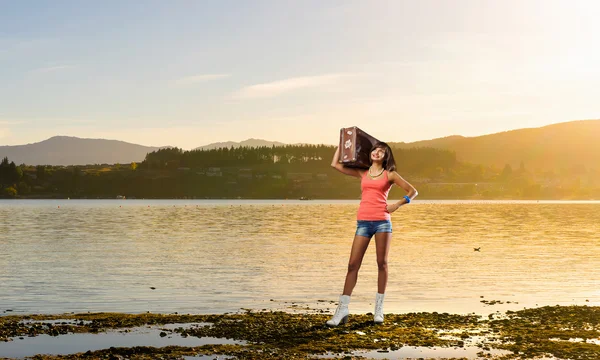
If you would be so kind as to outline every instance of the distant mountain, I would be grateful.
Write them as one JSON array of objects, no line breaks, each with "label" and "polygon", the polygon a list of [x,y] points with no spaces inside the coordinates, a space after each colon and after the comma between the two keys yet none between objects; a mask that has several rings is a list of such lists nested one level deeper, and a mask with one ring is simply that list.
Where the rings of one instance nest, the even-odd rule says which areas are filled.
[{"label": "distant mountain", "polygon": [[[593,169],[600,170],[600,120],[583,120],[555,124],[537,128],[521,129],[475,137],[453,136],[409,143],[401,142],[388,142],[391,146],[401,148],[429,147],[455,151],[458,161],[491,166],[504,167],[507,163],[516,169],[523,163],[528,170],[554,170]],[[115,140],[89,139],[61,136],[56,136],[44,141],[32,144],[13,146],[0,146],[0,159],[6,157],[18,164],[24,163],[30,165],[72,165],[129,163],[143,161],[147,153],[160,149],[165,147],[148,147]],[[285,143],[256,139],[249,139],[238,143],[233,141],[214,143],[199,147],[193,150],[236,147],[285,146]]]},{"label": "distant mountain", "polygon": [[192,150],[207,150],[219,148],[243,147],[260,147],[265,146],[272,147],[273,145],[278,146],[283,146],[287,144],[279,142],[274,141],[270,141],[259,139],[255,139],[251,138],[240,142],[235,142],[231,141],[214,143],[198,147]]},{"label": "distant mountain", "polygon": [[403,148],[424,147],[429,147],[450,150],[456,152],[457,160],[471,163],[503,167],[507,164],[514,168],[519,167],[522,161],[527,170],[571,170],[583,166],[588,169],[593,168],[600,171],[600,120],[582,120],[555,124],[542,127],[521,129],[474,137],[452,136],[430,140],[407,143],[390,143],[391,146]]},{"label": "distant mountain", "polygon": [[163,147],[151,147],[133,144],[121,141],[100,139],[90,139],[62,136],[56,136],[46,140],[32,144],[12,146],[0,146],[0,158],[8,157],[9,161],[14,161],[17,165],[24,163],[28,165],[68,165],[109,164],[139,162],[143,161],[147,153],[158,150]]}]

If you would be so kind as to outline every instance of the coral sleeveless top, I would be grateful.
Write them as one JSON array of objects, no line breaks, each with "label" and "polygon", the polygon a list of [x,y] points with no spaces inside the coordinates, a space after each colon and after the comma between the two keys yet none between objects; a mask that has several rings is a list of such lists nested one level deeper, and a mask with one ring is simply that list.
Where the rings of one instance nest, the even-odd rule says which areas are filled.
[{"label": "coral sleeveless top", "polygon": [[389,182],[388,175],[388,171],[384,169],[384,174],[376,179],[371,179],[368,175],[368,171],[361,177],[361,200],[357,215],[357,220],[379,221],[384,220],[390,220],[391,218],[390,214],[387,210],[387,198],[392,184]]}]

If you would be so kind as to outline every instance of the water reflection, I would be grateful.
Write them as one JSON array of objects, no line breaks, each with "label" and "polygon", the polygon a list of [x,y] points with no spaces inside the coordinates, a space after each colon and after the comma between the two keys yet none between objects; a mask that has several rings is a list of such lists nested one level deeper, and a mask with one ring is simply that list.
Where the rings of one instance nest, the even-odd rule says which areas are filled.
[{"label": "water reflection", "polygon": [[[18,313],[52,313],[78,311],[170,312],[217,313],[238,310],[242,307],[261,309],[292,302],[314,305],[320,300],[335,300],[341,290],[355,227],[356,202],[225,202],[179,201],[147,202],[140,201],[78,201],[0,202],[0,235],[0,312],[10,309]],[[390,274],[385,311],[491,312],[545,304],[599,304],[597,269],[600,265],[599,252],[600,204],[536,203],[415,203],[393,214],[394,232],[389,264]],[[373,245],[367,251],[351,305],[351,311],[365,313],[371,311],[376,285],[377,270]],[[481,300],[502,300],[505,304],[489,306]]]}]

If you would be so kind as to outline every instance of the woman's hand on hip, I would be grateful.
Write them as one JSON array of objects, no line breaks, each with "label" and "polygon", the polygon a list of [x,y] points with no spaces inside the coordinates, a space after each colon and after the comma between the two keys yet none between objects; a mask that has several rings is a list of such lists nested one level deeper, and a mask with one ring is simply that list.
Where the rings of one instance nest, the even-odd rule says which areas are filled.
[{"label": "woman's hand on hip", "polygon": [[398,211],[399,206],[396,204],[389,204],[391,205],[387,205],[387,212],[391,214],[392,213],[396,211],[397,209]]}]

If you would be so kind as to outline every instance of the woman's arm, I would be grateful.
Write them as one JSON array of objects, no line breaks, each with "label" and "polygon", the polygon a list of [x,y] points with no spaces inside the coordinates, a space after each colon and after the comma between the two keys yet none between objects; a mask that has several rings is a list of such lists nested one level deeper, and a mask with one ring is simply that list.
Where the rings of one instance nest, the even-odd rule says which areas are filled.
[{"label": "woman's arm", "polygon": [[[407,192],[407,196],[412,200],[418,195],[418,191],[408,182],[404,179],[397,173],[397,172],[393,171],[389,173],[388,179],[392,182],[403,189]],[[392,213],[392,212],[396,211],[399,207],[409,202],[403,197],[401,200],[395,203],[388,206],[388,212]]]},{"label": "woman's arm", "polygon": [[341,163],[339,163],[340,154],[340,150],[339,146],[338,146],[332,160],[331,166],[340,172],[347,175],[356,177],[361,178],[362,174],[358,169],[344,167]]}]

